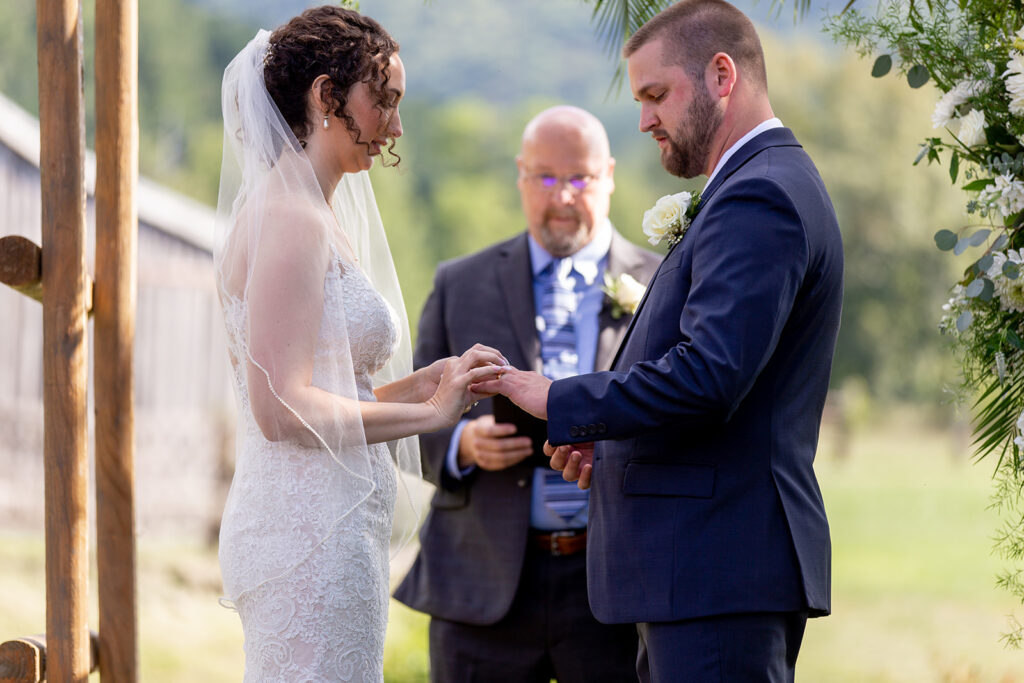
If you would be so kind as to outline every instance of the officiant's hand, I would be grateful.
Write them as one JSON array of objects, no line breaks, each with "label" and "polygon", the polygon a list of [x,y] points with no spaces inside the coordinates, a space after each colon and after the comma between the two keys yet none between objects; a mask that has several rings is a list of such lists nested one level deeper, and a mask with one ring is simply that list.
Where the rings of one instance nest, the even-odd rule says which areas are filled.
[{"label": "officiant's hand", "polygon": [[562,471],[564,479],[569,482],[576,481],[579,488],[585,490],[590,488],[593,465],[594,442],[589,442],[553,447],[545,441],[544,452],[551,460],[550,464],[553,469]]},{"label": "officiant's hand", "polygon": [[519,370],[511,366],[506,366],[498,373],[497,378],[489,381],[481,382],[473,387],[474,391],[486,394],[502,393],[523,410],[540,419],[547,420],[547,401],[549,388],[552,381],[539,373]]},{"label": "officiant's hand", "polygon": [[460,436],[457,459],[461,469],[474,465],[482,469],[493,471],[505,469],[519,463],[532,454],[532,439],[524,436],[516,436],[516,425],[509,423],[496,423],[493,415],[487,414],[470,421],[464,427]]}]

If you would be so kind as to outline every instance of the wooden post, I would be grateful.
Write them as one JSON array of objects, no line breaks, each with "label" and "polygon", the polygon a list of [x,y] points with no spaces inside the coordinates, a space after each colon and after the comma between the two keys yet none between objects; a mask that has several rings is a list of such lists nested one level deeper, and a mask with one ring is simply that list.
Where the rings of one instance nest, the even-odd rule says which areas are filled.
[{"label": "wooden post", "polygon": [[95,392],[97,536],[100,659],[102,680],[118,683],[138,681],[138,663],[135,561],[133,344],[135,331],[137,224],[136,194],[138,147],[137,112],[137,0],[96,0],[96,109],[97,129],[96,234],[94,386]]},{"label": "wooden post", "polygon": [[42,231],[44,382],[44,467],[45,491],[47,680],[63,682],[86,682],[90,666],[88,621],[87,472],[85,241],[84,119],[82,15],[79,0],[37,0],[37,42],[41,139],[40,152]]},{"label": "wooden post", "polygon": [[17,235],[8,235],[0,238],[0,281],[36,300],[42,301],[42,255],[40,247],[27,238]]},{"label": "wooden post", "polygon": [[[42,249],[29,239],[19,235],[7,235],[0,238],[0,283],[5,284],[39,302],[43,302],[42,267]],[[92,278],[86,273],[85,278],[85,303],[87,315],[92,315],[93,283]]]},{"label": "wooden post", "polygon": [[[47,639],[45,634],[39,634],[0,643],[0,683],[38,683],[42,681],[56,681],[48,676],[47,664]],[[97,671],[99,646],[97,633],[90,632],[90,673]]]}]

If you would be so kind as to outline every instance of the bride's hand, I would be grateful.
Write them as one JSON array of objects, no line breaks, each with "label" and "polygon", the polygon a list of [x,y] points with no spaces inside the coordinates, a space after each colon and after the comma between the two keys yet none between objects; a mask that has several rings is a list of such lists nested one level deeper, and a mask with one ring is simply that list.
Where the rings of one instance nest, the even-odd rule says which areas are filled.
[{"label": "bride's hand", "polygon": [[497,378],[501,369],[507,366],[507,362],[497,350],[480,344],[476,344],[460,356],[441,360],[443,371],[439,374],[436,392],[426,401],[436,409],[446,425],[455,424],[464,413],[470,409],[475,402],[492,394],[479,393],[469,390],[470,385]]},{"label": "bride's hand", "polygon": [[458,357],[452,356],[439,359],[415,372],[418,380],[416,391],[417,401],[425,401],[435,394],[440,383],[445,367],[449,360],[453,360]]}]

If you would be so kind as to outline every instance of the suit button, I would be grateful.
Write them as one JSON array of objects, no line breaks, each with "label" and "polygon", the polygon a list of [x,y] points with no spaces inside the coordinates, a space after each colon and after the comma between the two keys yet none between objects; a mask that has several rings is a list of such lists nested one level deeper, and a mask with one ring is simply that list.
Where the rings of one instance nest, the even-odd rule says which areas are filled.
[{"label": "suit button", "polygon": [[575,426],[571,426],[569,430],[569,433],[571,437],[576,437],[580,435],[580,431],[579,427]]},{"label": "suit button", "polygon": [[594,435],[598,433],[597,430],[597,426],[594,424],[590,424],[587,428],[587,434],[590,435]]},{"label": "suit button", "polygon": [[526,487],[528,483],[526,479],[524,478],[520,478],[517,482],[517,486],[521,488],[525,488]]},{"label": "suit button", "polygon": [[598,423],[597,426],[597,432],[598,434],[602,434],[606,433],[607,429],[605,424],[603,423]]}]

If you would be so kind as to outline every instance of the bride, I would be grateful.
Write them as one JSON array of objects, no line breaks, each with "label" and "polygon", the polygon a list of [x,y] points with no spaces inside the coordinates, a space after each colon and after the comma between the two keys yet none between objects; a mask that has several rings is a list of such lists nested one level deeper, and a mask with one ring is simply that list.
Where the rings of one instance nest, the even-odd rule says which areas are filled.
[{"label": "bride", "polygon": [[416,434],[454,424],[477,398],[468,385],[491,378],[505,361],[496,350],[480,346],[412,373],[408,326],[394,268],[366,171],[402,134],[398,106],[405,90],[405,74],[396,43],[376,21],[345,8],[327,6],[308,10],[271,34],[261,30],[226,68],[222,91],[225,131],[215,262],[239,406],[236,470],[222,520],[219,555],[227,602],[239,612],[245,638],[246,681],[380,680],[388,602],[389,541],[399,484],[420,472]]}]

